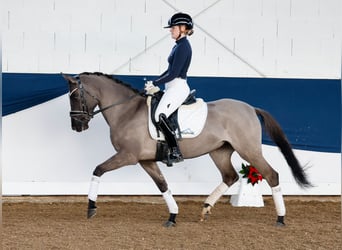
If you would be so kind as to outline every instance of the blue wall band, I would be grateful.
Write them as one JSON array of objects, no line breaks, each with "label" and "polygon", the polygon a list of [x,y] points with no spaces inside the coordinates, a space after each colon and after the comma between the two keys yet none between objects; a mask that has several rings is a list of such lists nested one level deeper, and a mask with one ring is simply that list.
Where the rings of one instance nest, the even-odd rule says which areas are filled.
[{"label": "blue wall band", "polygon": [[[191,88],[197,90],[196,95],[206,101],[211,101],[223,98],[231,98],[244,101],[252,105],[266,110],[274,116],[282,127],[293,147],[297,149],[327,152],[341,152],[341,81],[337,79],[290,79],[268,78],[240,78],[218,77],[189,77],[188,82]],[[2,85],[3,99],[2,110],[3,116],[32,107],[62,95],[68,92],[68,86],[61,74],[7,73],[2,73],[3,87]],[[120,79],[138,89],[143,90],[145,76],[132,76],[120,75],[115,77]],[[274,145],[264,132],[263,137],[263,144]],[[155,77],[148,76],[152,81]],[[66,116],[70,110],[65,110]]]}]

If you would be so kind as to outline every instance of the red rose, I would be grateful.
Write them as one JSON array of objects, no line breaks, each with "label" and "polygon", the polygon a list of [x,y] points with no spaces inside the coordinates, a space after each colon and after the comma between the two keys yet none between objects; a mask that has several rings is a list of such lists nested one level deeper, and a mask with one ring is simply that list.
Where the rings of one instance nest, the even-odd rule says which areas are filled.
[{"label": "red rose", "polygon": [[240,173],[245,175],[243,175],[243,178],[248,178],[247,184],[248,183],[252,183],[252,185],[253,185],[259,182],[257,181],[262,181],[262,176],[255,167],[254,167],[250,165],[246,165],[242,164],[242,171],[241,169]]}]

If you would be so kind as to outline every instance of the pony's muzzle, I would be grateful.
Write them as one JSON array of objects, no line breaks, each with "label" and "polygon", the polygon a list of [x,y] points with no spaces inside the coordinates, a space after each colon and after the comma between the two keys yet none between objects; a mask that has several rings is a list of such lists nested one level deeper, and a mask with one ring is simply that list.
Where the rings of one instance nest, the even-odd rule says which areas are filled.
[{"label": "pony's muzzle", "polygon": [[89,123],[89,119],[83,119],[72,117],[71,120],[71,124],[72,130],[74,130],[78,132],[81,132],[88,129],[89,128],[88,121]]},{"label": "pony's muzzle", "polygon": [[72,125],[72,130],[74,130],[78,132],[81,132],[88,129],[90,127],[86,124],[82,124],[80,125]]},{"label": "pony's muzzle", "polygon": [[71,123],[72,130],[74,130],[78,132],[81,132],[88,129],[89,128],[88,123],[76,121],[74,120],[72,120],[72,125]]}]

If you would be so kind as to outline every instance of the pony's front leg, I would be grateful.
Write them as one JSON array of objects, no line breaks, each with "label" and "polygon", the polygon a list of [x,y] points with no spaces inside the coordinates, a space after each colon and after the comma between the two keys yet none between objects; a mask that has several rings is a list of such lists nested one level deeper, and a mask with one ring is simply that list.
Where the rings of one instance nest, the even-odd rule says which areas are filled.
[{"label": "pony's front leg", "polygon": [[96,208],[97,210],[96,203],[98,194],[98,190],[100,181],[100,177],[106,172],[117,169],[123,166],[129,165],[133,165],[137,163],[137,161],[133,156],[132,158],[132,154],[126,153],[117,153],[117,154],[113,156],[103,163],[97,166],[94,171],[92,176],[89,190],[88,195],[88,209],[87,218],[89,219],[95,216],[96,214]]},{"label": "pony's front leg", "polygon": [[178,206],[171,192],[172,191],[168,189],[168,190],[162,193],[164,199],[168,207],[170,215],[168,221],[164,223],[164,226],[167,227],[171,227],[176,225],[176,217],[178,214]]},{"label": "pony's front leg", "polygon": [[88,195],[88,209],[87,218],[89,219],[95,216],[96,214],[96,202],[98,194],[98,190],[100,179],[100,177],[93,175],[91,181],[89,190]]},{"label": "pony's front leg", "polygon": [[165,227],[172,227],[176,225],[176,217],[178,214],[178,206],[171,192],[172,191],[168,189],[168,185],[156,162],[152,161],[140,161],[141,165],[144,169],[150,176],[153,180],[161,192],[166,203],[169,211],[169,218],[164,224]]}]

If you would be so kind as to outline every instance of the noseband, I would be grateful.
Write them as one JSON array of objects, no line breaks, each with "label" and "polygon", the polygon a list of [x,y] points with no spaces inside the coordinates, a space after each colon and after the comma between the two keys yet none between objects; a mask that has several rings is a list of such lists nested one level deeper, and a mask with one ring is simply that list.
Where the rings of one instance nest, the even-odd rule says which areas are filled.
[{"label": "noseband", "polygon": [[97,114],[102,112],[110,108],[124,103],[130,100],[139,95],[141,93],[137,93],[132,95],[128,97],[123,100],[116,102],[108,106],[101,109],[99,109],[93,112],[90,112],[87,105],[85,95],[85,93],[94,99],[99,103],[100,102],[98,98],[97,98],[91,94],[84,88],[80,78],[78,74],[75,78],[76,78],[77,82],[77,87],[70,92],[69,95],[69,99],[72,95],[72,94],[79,90],[80,96],[80,104],[81,110],[71,110],[70,113],[70,117],[78,121],[83,123],[85,121],[82,121],[81,117],[85,118],[87,122]]}]

